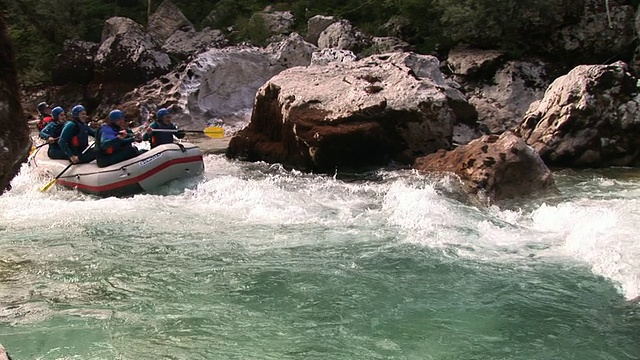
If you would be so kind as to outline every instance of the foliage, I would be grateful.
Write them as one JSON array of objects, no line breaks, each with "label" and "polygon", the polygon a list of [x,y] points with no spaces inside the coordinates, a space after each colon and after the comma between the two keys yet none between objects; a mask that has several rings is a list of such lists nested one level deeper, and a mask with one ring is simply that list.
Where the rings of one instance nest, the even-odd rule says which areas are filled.
[{"label": "foliage", "polygon": [[[377,36],[398,35],[415,47],[418,52],[445,55],[450,48],[461,42],[479,47],[496,48],[523,55],[535,53],[539,47],[533,39],[545,39],[561,26],[578,20],[588,0],[333,0],[291,0],[287,2],[276,2],[264,0],[172,0],[198,29],[208,26],[226,31],[233,41],[249,41],[262,46],[269,36],[261,19],[252,15],[270,5],[274,10],[291,10],[297,19],[296,30],[304,35],[308,19],[317,14],[328,15],[347,19],[366,33]],[[114,16],[126,16],[146,26],[148,6],[152,12],[160,5],[161,0],[0,0],[0,8],[7,8],[11,36],[16,44],[22,82],[47,81],[53,60],[60,51],[64,39],[82,39],[99,43],[105,19]],[[384,25],[391,19],[402,19],[407,23],[392,31]],[[637,6],[640,0],[619,0]]]}]

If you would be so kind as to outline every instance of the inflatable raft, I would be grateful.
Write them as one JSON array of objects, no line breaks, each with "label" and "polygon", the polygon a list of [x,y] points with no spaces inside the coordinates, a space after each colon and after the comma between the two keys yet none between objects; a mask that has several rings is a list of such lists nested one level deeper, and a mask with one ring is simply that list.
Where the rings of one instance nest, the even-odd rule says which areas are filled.
[{"label": "inflatable raft", "polygon": [[[131,195],[152,190],[172,180],[198,175],[204,171],[203,155],[198,147],[189,143],[172,143],[158,146],[134,158],[103,168],[98,167],[94,161],[87,164],[73,165],[57,180],[57,184],[86,193],[101,196],[116,196]],[[36,167],[45,169],[50,176],[56,176],[70,164],[68,160],[56,160],[48,158],[46,146],[37,153],[32,162]]]}]

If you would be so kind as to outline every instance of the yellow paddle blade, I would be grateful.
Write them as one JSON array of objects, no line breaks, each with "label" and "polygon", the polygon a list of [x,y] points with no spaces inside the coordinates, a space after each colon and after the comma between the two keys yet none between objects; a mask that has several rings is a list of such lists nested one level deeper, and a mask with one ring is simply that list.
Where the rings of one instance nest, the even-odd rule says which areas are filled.
[{"label": "yellow paddle blade", "polygon": [[203,130],[204,134],[211,138],[223,138],[224,136],[224,130],[222,127],[212,126],[213,127],[208,127]]},{"label": "yellow paddle blade", "polygon": [[41,189],[40,190],[41,192],[45,192],[50,188],[56,183],[57,179],[54,179],[51,181]]}]

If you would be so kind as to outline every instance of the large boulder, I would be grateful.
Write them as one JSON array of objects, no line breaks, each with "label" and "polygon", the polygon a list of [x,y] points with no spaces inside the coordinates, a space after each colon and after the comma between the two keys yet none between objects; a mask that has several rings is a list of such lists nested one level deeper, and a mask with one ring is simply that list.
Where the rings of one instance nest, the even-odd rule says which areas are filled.
[{"label": "large boulder", "polygon": [[494,50],[475,49],[462,45],[451,50],[446,61],[446,65],[454,75],[469,78],[483,77],[487,74],[494,74],[499,67],[503,64],[504,53]]},{"label": "large boulder", "polygon": [[628,0],[582,0],[578,2],[566,2],[566,7],[573,7],[572,12],[566,16],[579,19],[573,23],[559,29],[550,38],[540,39],[542,44],[552,53],[574,63],[573,59],[579,59],[580,63],[604,63],[611,59],[630,58],[633,53],[636,36],[634,29],[634,20],[635,10]]},{"label": "large boulder", "polygon": [[308,20],[308,27],[307,36],[305,39],[306,41],[315,45],[318,45],[318,40],[321,33],[330,25],[338,21],[337,19],[332,16],[317,15],[312,17]]},{"label": "large boulder", "polygon": [[415,158],[451,146],[452,126],[458,121],[470,121],[464,117],[474,117],[475,113],[462,94],[448,86],[439,69],[439,62],[435,57],[406,53],[396,53],[368,57],[356,62],[332,63],[326,66],[297,67],[286,70],[269,80],[257,93],[250,125],[231,139],[227,155],[254,161],[261,160],[307,170],[333,172],[336,167],[354,167],[382,165],[391,160],[412,164]]},{"label": "large boulder", "polygon": [[[640,44],[638,44],[635,51],[634,56],[633,63],[633,67],[636,73],[636,74],[640,74]],[[635,17],[635,26],[636,38],[640,39],[640,6],[639,4]]]},{"label": "large boulder", "polygon": [[436,153],[416,159],[414,168],[423,173],[442,172],[454,173],[459,176],[470,192],[480,195],[491,202],[506,199],[532,195],[553,188],[553,180],[551,172],[536,152],[521,139],[511,132],[507,132],[500,135],[486,135],[454,150],[450,151],[441,150]]},{"label": "large boulder", "polygon": [[195,31],[193,24],[187,19],[177,6],[173,4],[170,0],[164,0],[149,18],[148,23],[148,31],[153,38],[158,44],[162,45],[178,30],[189,33]]},{"label": "large boulder", "polygon": [[320,49],[329,48],[333,48],[345,50],[350,50],[357,53],[370,46],[371,42],[367,35],[358,30],[347,20],[340,20],[330,25],[319,35],[318,42],[318,46]]},{"label": "large boulder", "polygon": [[10,187],[10,181],[18,172],[22,163],[27,158],[31,144],[27,122],[25,121],[20,100],[15,63],[14,50],[9,37],[3,16],[0,15],[0,126],[1,130],[0,135],[0,194]]},{"label": "large boulder", "polygon": [[206,28],[201,31],[188,30],[190,31],[177,30],[167,39],[162,47],[163,51],[182,60],[185,60],[210,49],[215,48],[221,48],[227,45],[228,41],[220,30]]},{"label": "large boulder", "polygon": [[[474,49],[463,45],[451,50],[445,63],[446,68],[451,74],[452,81],[459,85],[478,112],[478,124],[469,124],[474,133],[491,134],[500,134],[507,130],[513,130],[520,122],[531,103],[541,99],[549,83],[546,71],[546,64],[539,60],[517,61],[506,61],[504,53],[493,50]],[[465,135],[458,143],[465,143],[473,139]]]},{"label": "large boulder", "polygon": [[640,151],[640,99],[638,95],[637,77],[630,73],[627,63],[617,62],[609,65],[581,65],[555,80],[547,90],[543,99],[532,104],[517,131],[527,143],[533,146],[547,164],[554,166],[587,167],[628,166],[637,162]]},{"label": "large boulder", "polygon": [[192,61],[157,79],[126,94],[123,101],[135,101],[141,104],[148,104],[149,108],[162,107],[171,107],[176,113],[175,120],[184,125],[203,125],[209,119],[231,117],[252,107],[256,91],[270,78],[288,67],[309,65],[313,51],[318,49],[314,46],[305,42],[298,34],[294,33],[281,42],[264,48],[238,46],[219,49],[211,49],[198,55]]},{"label": "large boulder", "polygon": [[545,64],[540,61],[509,61],[502,66],[488,82],[481,81],[465,83],[465,88],[472,87],[466,93],[470,102],[476,109],[478,113],[478,122],[484,132],[492,134],[499,134],[517,127],[531,104],[536,101],[542,99],[545,91],[549,84],[546,74]]},{"label": "large boulder", "polygon": [[273,34],[290,34],[292,31],[295,24],[295,17],[291,11],[272,11],[271,7],[267,7],[264,11],[254,14],[254,20],[258,17],[262,20],[265,26],[266,30]]},{"label": "large boulder", "polygon": [[168,55],[160,50],[159,46],[143,28],[142,25],[136,23],[131,19],[120,17],[114,17],[107,20],[103,32],[103,40],[95,56],[96,82],[101,83],[117,83],[140,84],[168,72],[170,68],[171,61]]},{"label": "large boulder", "polygon": [[294,32],[284,39],[278,42],[269,44],[265,49],[265,53],[270,54],[273,61],[284,69],[297,66],[307,66],[310,64],[312,56],[318,49],[315,45],[306,42],[302,36]]},{"label": "large boulder", "polygon": [[91,42],[87,42],[78,40],[66,40],[63,45],[63,52],[57,56],[56,61],[52,69],[52,79],[54,84],[59,85],[72,83],[83,84],[88,84],[94,79],[94,59],[98,49],[99,44]]}]

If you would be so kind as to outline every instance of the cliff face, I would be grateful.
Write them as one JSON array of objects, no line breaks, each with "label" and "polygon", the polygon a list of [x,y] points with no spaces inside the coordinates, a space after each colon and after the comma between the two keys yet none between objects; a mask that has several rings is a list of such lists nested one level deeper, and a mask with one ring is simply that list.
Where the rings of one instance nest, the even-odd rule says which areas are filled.
[{"label": "cliff face", "polygon": [[27,123],[23,116],[19,95],[15,62],[14,51],[9,39],[4,19],[0,15],[0,192],[7,190],[11,180],[18,172],[21,164],[27,157],[31,145]]}]

